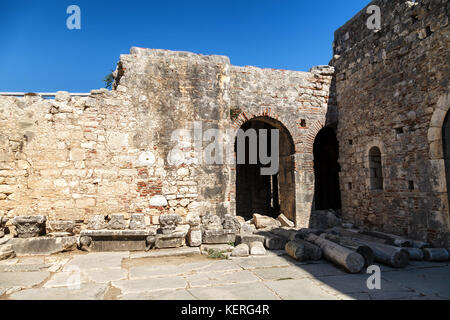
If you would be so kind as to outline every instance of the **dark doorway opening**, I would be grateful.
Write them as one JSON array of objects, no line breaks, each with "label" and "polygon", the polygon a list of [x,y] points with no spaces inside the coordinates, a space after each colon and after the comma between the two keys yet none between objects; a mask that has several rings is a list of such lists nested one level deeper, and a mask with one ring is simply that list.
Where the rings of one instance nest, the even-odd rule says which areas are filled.
[{"label": "dark doorway opening", "polygon": [[445,169],[447,188],[447,193],[449,202],[450,204],[450,112],[448,112],[445,118],[442,130],[443,150],[444,159],[445,165]]},{"label": "dark doorway opening", "polygon": [[320,130],[316,137],[313,148],[314,160],[315,184],[314,206],[316,210],[326,210],[330,209],[337,210],[341,209],[341,196],[339,182],[339,177],[340,167],[338,163],[339,153],[339,145],[337,140],[335,130],[331,127],[327,126]]},{"label": "dark doorway opening", "polygon": [[[242,125],[241,129],[247,133],[251,128],[256,131],[257,140],[252,142],[250,138],[245,138],[245,150],[241,151],[237,150],[237,141],[235,145],[236,156],[238,156],[238,152],[245,152],[245,164],[236,164],[236,213],[247,220],[251,219],[254,213],[270,216],[276,218],[280,213],[284,213],[288,219],[295,222],[295,168],[293,155],[295,154],[294,144],[291,136],[288,131],[279,121],[266,117],[259,117],[249,121]],[[271,166],[261,164],[259,156],[256,164],[250,164],[249,157],[250,147],[250,143],[256,144],[258,155],[259,155],[260,129],[264,129],[268,130],[267,149],[270,156],[271,143],[270,129],[279,129],[279,169],[277,173],[273,175],[261,175],[261,168]]]}]

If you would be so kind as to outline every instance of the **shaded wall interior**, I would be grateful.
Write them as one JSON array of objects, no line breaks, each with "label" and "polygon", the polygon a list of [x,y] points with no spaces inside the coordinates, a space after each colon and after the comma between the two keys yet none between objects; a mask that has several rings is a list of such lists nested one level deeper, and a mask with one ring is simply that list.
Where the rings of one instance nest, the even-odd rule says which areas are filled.
[{"label": "shaded wall interior", "polygon": [[448,112],[444,121],[444,122],[442,130],[443,150],[445,166],[445,170],[447,189],[447,193],[450,204],[450,112]]},{"label": "shaded wall interior", "polygon": [[325,210],[330,209],[337,210],[341,209],[341,195],[339,183],[339,177],[340,167],[338,163],[339,153],[339,146],[334,129],[328,126],[320,130],[316,137],[313,148],[314,158],[315,187],[314,204],[315,210]]},{"label": "shaded wall interior", "polygon": [[247,122],[240,128],[245,132],[253,128],[257,133],[257,152],[260,152],[259,147],[260,139],[259,130],[266,129],[269,133],[267,141],[267,145],[268,155],[271,155],[271,141],[270,130],[275,129],[279,129],[279,171],[274,175],[261,175],[261,168],[271,166],[262,164],[258,156],[257,164],[250,164],[249,157],[250,143],[256,143],[247,137],[245,143],[245,150],[237,150],[237,140],[235,143],[235,149],[237,157],[239,152],[245,152],[245,164],[236,164],[236,214],[243,217],[247,220],[251,218],[254,213],[270,216],[276,218],[282,211],[290,220],[295,221],[295,177],[294,173],[295,167],[293,157],[295,151],[292,138],[286,128],[280,123],[275,120],[263,117],[259,117]]}]

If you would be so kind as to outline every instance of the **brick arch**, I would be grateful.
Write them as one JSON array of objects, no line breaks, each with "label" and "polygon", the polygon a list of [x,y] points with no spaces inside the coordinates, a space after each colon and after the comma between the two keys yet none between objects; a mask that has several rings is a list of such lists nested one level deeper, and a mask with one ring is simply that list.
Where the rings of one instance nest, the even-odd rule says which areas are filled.
[{"label": "brick arch", "polygon": [[270,118],[277,121],[283,125],[287,130],[291,136],[293,140],[296,132],[296,127],[289,123],[282,121],[277,113],[273,109],[265,107],[260,109],[258,113],[249,113],[244,111],[239,114],[236,119],[232,122],[232,126],[235,130],[235,136],[240,127],[247,122],[253,119],[261,117],[265,117]]},{"label": "brick arch", "polygon": [[304,149],[305,153],[308,153],[313,154],[313,148],[316,137],[320,130],[324,128],[325,125],[323,121],[319,120],[318,120],[312,124],[305,138],[304,143]]},{"label": "brick arch", "polygon": [[437,103],[436,108],[433,114],[431,119],[430,124],[428,131],[428,143],[430,147],[429,154],[430,159],[433,160],[443,159],[444,157],[443,149],[442,130],[446,116],[450,109],[450,93],[441,96]]}]

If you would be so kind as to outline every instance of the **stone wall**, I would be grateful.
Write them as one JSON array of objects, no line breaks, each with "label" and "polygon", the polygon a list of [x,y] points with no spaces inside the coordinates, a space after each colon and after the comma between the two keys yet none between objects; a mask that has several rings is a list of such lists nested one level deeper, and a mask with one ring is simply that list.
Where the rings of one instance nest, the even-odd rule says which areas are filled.
[{"label": "stone wall", "polygon": [[[369,16],[364,9],[335,33],[334,57],[331,63],[336,69],[336,91],[339,114],[338,139],[340,143],[340,162],[342,171],[340,177],[344,217],[360,226],[365,226],[429,241],[435,244],[450,247],[450,227],[449,208],[442,147],[442,124],[450,106],[449,95],[449,23],[448,0],[424,0],[415,2],[400,0],[381,0],[370,2],[381,7],[382,29],[377,32],[368,29],[365,24]],[[372,147],[380,148],[383,174],[383,190],[370,190],[369,153]]]},{"label": "stone wall", "polygon": [[[178,213],[184,220],[188,213],[203,214],[209,212],[222,216],[235,212],[235,168],[234,164],[208,165],[201,162],[196,143],[206,146],[210,141],[204,137],[205,131],[212,128],[234,132],[248,119],[261,117],[287,129],[295,144],[295,181],[289,181],[286,185],[295,191],[292,198],[282,200],[289,206],[296,206],[292,219],[299,225],[307,226],[312,205],[314,185],[312,146],[316,134],[326,122],[329,102],[329,91],[333,70],[328,67],[315,68],[310,72],[296,72],[231,66],[227,57],[205,56],[190,53],[132,48],[130,54],[121,56],[115,75],[114,90],[93,90],[87,97],[75,97],[66,92],[59,92],[53,101],[34,95],[22,97],[0,97],[0,216],[45,215],[50,220],[70,219],[82,223],[95,214],[109,215],[119,213],[129,216],[133,213],[145,213],[148,223],[157,224],[161,213]],[[179,145],[180,138],[173,135],[176,129],[186,129],[195,143]],[[225,137],[225,148],[233,150],[235,140]],[[174,148],[177,144],[183,153],[177,152]]]}]

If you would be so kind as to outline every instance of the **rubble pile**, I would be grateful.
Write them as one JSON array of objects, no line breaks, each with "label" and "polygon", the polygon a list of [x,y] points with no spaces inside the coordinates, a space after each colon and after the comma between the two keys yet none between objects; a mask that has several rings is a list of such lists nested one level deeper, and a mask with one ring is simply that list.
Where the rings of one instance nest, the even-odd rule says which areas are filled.
[{"label": "rubble pile", "polygon": [[150,225],[144,214],[133,214],[127,219],[124,214],[94,215],[82,227],[74,221],[48,221],[46,216],[33,216],[15,217],[9,224],[14,228],[12,233],[6,225],[9,219],[0,217],[0,260],[11,258],[16,255],[39,254],[51,254],[79,249],[86,251],[146,251],[152,249],[176,248],[184,246],[199,247],[204,254],[236,258],[267,255],[267,250],[278,250],[281,255],[285,254],[299,261],[312,261],[325,259],[351,273],[358,273],[374,263],[380,263],[396,268],[404,268],[412,260],[439,261],[449,261],[449,252],[444,248],[434,248],[428,243],[378,231],[357,229],[353,224],[342,221],[333,210],[312,211],[310,228],[298,229],[284,214],[280,214],[276,219],[255,213],[250,221],[230,215],[222,217],[207,212],[202,215],[190,214],[184,217],[174,213],[160,215],[159,225]]}]

